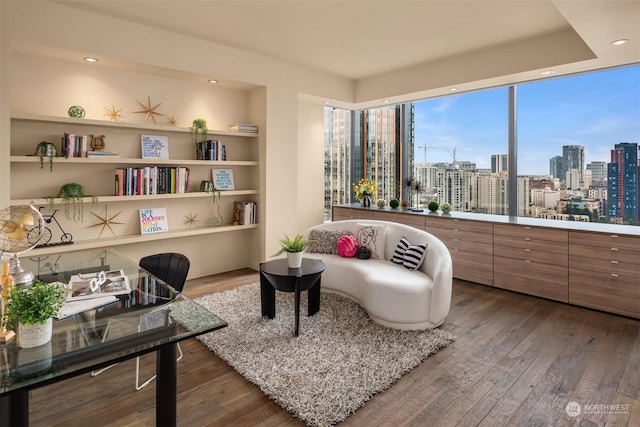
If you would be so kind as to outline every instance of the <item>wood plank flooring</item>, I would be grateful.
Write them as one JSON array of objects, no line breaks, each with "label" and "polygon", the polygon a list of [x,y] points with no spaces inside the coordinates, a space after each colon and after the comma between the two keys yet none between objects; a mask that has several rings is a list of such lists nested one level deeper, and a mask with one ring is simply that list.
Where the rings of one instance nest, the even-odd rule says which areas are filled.
[{"label": "wood plank flooring", "polygon": [[[434,355],[402,378],[390,389],[378,395],[340,425],[352,426],[640,426],[640,321],[629,319],[457,280],[454,284],[451,312],[442,328],[456,335],[457,341]],[[178,364],[178,423],[182,426],[299,426],[303,425],[208,350],[196,338],[181,344],[185,356]],[[31,392],[31,425],[36,426],[149,426],[155,424],[155,384],[139,392],[134,389],[134,360],[120,364],[96,378],[84,375]],[[185,293],[192,298],[258,281],[258,274],[251,270],[241,270],[187,282]],[[572,418],[565,411],[568,401],[581,404],[581,414]],[[143,361],[145,374],[153,374],[154,357],[148,354]],[[617,410],[598,405],[618,405]]]}]

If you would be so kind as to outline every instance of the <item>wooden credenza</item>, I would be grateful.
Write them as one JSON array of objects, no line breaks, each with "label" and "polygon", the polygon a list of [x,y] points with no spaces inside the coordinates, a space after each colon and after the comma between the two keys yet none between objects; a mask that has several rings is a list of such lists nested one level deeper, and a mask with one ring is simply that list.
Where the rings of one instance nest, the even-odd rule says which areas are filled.
[{"label": "wooden credenza", "polygon": [[[363,208],[353,205],[332,207],[333,221],[348,219],[373,219],[398,222],[425,230],[441,239],[448,248],[452,256],[454,277],[460,279],[640,319],[640,234],[637,227],[590,225],[522,218],[522,223],[510,221],[508,217],[491,215],[456,213],[448,216],[388,209]],[[615,229],[617,233],[611,233],[603,228]]]}]

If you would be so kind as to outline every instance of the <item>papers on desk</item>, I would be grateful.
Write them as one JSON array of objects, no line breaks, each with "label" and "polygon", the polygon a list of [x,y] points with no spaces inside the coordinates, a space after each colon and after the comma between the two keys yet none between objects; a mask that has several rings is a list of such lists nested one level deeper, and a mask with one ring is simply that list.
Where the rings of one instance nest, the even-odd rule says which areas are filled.
[{"label": "papers on desk", "polygon": [[64,305],[59,314],[56,318],[61,319],[96,308],[113,303],[117,300],[116,296],[110,295],[111,296],[96,297],[94,298],[76,301],[67,301]]}]

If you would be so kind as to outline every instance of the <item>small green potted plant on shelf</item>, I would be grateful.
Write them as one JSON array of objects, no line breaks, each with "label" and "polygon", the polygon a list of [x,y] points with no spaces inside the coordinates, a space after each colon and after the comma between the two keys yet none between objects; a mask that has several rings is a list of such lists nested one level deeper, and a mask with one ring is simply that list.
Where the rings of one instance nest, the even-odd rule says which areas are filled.
[{"label": "small green potted plant on shelf", "polygon": [[[78,183],[67,183],[62,185],[57,195],[53,196],[48,196],[44,197],[49,201],[49,206],[52,210],[56,198],[62,199],[65,207],[65,216],[67,220],[77,222],[82,222],[84,213],[83,200],[84,197],[91,197],[94,206],[98,200],[97,196],[84,194],[84,187]],[[73,214],[71,214],[71,207],[73,207]]]},{"label": "small green potted plant on shelf", "polygon": [[41,141],[36,147],[36,149],[33,155],[39,157],[41,169],[43,169],[44,165],[44,157],[49,157],[49,167],[51,172],[53,168],[53,158],[58,156],[57,150],[54,144],[50,142],[46,141]]},{"label": "small green potted plant on shelf", "polygon": [[436,214],[439,207],[439,203],[437,201],[433,200],[429,202],[428,207],[430,213],[435,214]]},{"label": "small green potted plant on shelf", "polygon": [[306,239],[302,234],[297,234],[292,240],[286,235],[281,239],[279,240],[281,247],[279,251],[272,256],[277,256],[286,252],[289,268],[300,268],[302,261],[302,253],[314,240]]},{"label": "small green potted plant on shelf", "polygon": [[196,160],[204,160],[204,144],[207,140],[208,130],[206,120],[201,118],[193,119],[192,126],[190,127],[192,140],[196,148]]},{"label": "small green potted plant on shelf", "polygon": [[6,326],[17,331],[19,347],[28,348],[35,347],[49,342],[52,335],[52,318],[58,315],[66,300],[66,293],[57,283],[47,283],[37,280],[27,288],[13,287],[9,292],[5,306],[5,316],[4,321]]}]

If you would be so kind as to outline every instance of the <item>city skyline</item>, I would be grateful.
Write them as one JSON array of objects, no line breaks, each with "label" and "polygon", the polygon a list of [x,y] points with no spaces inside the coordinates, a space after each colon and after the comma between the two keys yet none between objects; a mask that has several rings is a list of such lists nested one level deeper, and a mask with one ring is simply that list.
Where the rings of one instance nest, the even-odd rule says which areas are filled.
[{"label": "city skyline", "polygon": [[[635,65],[608,70],[517,85],[517,109],[518,175],[548,175],[551,158],[563,155],[563,146],[584,145],[585,166],[594,161],[611,162],[610,153],[615,144],[623,142],[640,142],[640,66]],[[425,162],[425,151],[422,147],[427,146],[426,162],[452,162],[451,152],[455,147],[457,160],[475,162],[478,168],[491,169],[491,155],[508,153],[508,130],[507,126],[508,88],[503,87],[415,102],[415,163]]]}]

